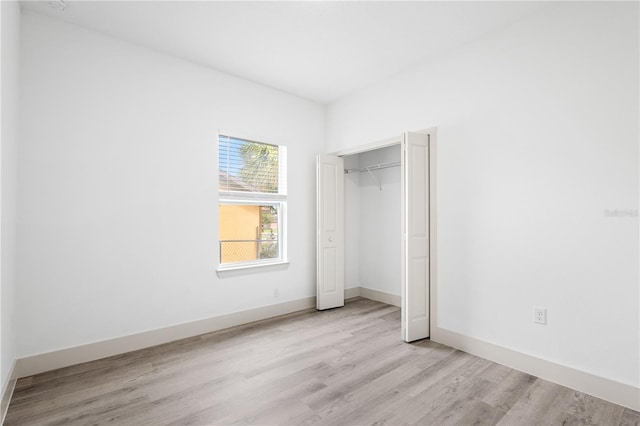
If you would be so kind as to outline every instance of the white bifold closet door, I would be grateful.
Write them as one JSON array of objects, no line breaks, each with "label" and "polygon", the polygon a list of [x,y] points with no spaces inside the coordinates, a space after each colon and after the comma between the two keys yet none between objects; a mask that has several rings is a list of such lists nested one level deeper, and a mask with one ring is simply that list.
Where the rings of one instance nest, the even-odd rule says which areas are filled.
[{"label": "white bifold closet door", "polygon": [[402,267],[402,305],[401,309],[402,339],[409,342],[424,338],[429,337],[429,279],[430,275],[429,240],[429,134],[406,132],[403,137],[401,166],[402,170],[402,222],[403,242]]},{"label": "white bifold closet door", "polygon": [[317,275],[317,309],[321,310],[344,306],[344,242],[345,238],[344,225],[344,170],[343,159],[339,157],[326,155],[318,155],[316,160],[317,184]]},{"label": "white bifold closet door", "polygon": [[[409,342],[429,337],[429,287],[430,283],[429,222],[429,134],[415,133],[405,133],[402,138],[401,179],[401,198],[402,220],[401,227],[402,237],[401,270],[401,324],[402,340]],[[342,158],[328,155],[318,155],[317,160],[317,309],[321,310],[344,306],[344,171]]]}]

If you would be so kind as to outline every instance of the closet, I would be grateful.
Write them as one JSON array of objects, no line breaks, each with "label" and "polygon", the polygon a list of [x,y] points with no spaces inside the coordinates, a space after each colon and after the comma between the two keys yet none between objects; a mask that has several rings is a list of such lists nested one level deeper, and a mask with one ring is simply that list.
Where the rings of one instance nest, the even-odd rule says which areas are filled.
[{"label": "closet", "polygon": [[435,214],[431,211],[432,197],[435,198],[431,172],[435,163],[435,128],[419,133],[407,132],[397,138],[352,151],[330,155],[318,154],[316,163],[317,229],[317,279],[316,308],[322,310],[344,306],[344,289],[357,287],[389,296],[400,296],[402,339],[408,342],[429,337],[431,262],[436,243],[430,238],[430,228],[435,228]]},{"label": "closet", "polygon": [[390,146],[343,157],[345,173],[344,180],[345,264],[345,289],[361,287],[361,293],[378,292],[375,297],[400,307],[401,285],[401,260],[402,240],[401,217],[401,145],[397,144]]}]

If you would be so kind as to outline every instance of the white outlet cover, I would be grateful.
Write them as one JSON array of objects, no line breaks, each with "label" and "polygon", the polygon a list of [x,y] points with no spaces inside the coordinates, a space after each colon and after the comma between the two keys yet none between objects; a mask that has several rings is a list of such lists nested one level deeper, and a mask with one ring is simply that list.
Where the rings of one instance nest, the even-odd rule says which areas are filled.
[{"label": "white outlet cover", "polygon": [[547,324],[547,312],[546,308],[536,307],[534,307],[534,317],[533,319],[534,323],[545,325]]}]

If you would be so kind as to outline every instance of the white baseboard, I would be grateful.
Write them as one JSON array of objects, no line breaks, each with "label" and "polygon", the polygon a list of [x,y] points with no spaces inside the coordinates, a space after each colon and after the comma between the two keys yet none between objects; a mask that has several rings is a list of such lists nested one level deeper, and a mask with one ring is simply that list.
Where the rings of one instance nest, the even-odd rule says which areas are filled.
[{"label": "white baseboard", "polygon": [[[3,420],[16,383],[16,379],[52,370],[128,352],[253,322],[315,307],[315,297],[300,299],[229,314],[132,335],[22,358],[15,361],[8,381],[5,385],[2,394],[1,419]],[[444,329],[432,326],[431,339],[437,342],[527,373],[635,410],[640,412],[640,389],[522,353]],[[361,287],[345,289],[345,299],[362,297],[400,307],[400,296]]]},{"label": "white baseboard", "polygon": [[540,378],[638,411],[640,411],[640,389],[635,387],[598,376],[516,351],[434,326],[431,330],[431,340],[506,366],[532,375]]},{"label": "white baseboard", "polygon": [[[50,352],[21,358],[16,361],[13,378],[26,377],[48,371],[154,346],[227,328],[315,307],[315,296],[296,300],[214,317],[206,319],[122,337],[107,340]],[[345,289],[345,300],[360,296],[363,289],[367,295],[365,297],[385,303],[389,303],[391,295],[373,290],[357,288]]]},{"label": "white baseboard", "polygon": [[8,409],[15,387],[17,380],[15,377],[15,373],[16,361],[14,360],[8,373],[7,378],[8,376],[7,382],[3,385],[2,389],[2,393],[0,405],[0,425],[2,425],[6,416]]},{"label": "white baseboard", "polygon": [[315,297],[305,298],[233,313],[150,331],[50,352],[21,358],[16,361],[15,378],[31,376],[40,373],[145,348],[203,334],[274,317],[306,309],[316,307]]},{"label": "white baseboard", "polygon": [[[315,307],[315,296],[296,300],[214,317],[206,319],[122,337],[107,340],[50,352],[21,358],[15,364],[14,378],[26,377],[52,370],[95,360],[132,351],[146,348],[235,326],[266,319],[306,309]],[[345,300],[360,296],[360,287],[345,289]]]},{"label": "white baseboard", "polygon": [[[315,296],[306,298],[219,316],[197,321],[149,331],[88,344],[26,357],[18,359],[15,365],[15,377],[27,377],[36,374],[107,357],[167,343],[248,323],[287,314],[316,306]],[[360,296],[360,287],[345,289],[345,300]]]},{"label": "white baseboard", "polygon": [[362,297],[383,303],[399,307],[401,306],[401,297],[399,296],[377,290],[367,288],[363,287],[359,287],[359,295]]},{"label": "white baseboard", "polygon": [[348,288],[344,290],[344,299],[346,300],[361,296],[360,295],[360,287],[356,287],[352,288]]}]

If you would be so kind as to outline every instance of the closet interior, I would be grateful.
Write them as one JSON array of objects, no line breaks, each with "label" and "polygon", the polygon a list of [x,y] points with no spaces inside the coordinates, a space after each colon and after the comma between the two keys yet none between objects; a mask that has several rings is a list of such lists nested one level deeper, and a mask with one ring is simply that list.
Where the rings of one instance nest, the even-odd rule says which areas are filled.
[{"label": "closet interior", "polygon": [[345,238],[345,288],[359,287],[386,293],[400,298],[401,290],[401,162],[401,145],[397,144],[390,146],[343,157],[345,172],[344,180]]}]

